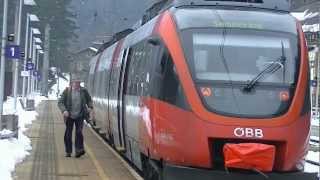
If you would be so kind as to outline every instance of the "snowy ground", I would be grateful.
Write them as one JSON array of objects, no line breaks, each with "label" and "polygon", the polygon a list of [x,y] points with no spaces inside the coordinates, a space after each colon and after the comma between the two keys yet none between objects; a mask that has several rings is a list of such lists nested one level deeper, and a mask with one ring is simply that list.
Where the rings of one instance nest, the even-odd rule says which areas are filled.
[{"label": "snowy ground", "polygon": [[[23,134],[27,129],[27,125],[31,124],[34,119],[35,121],[37,114],[35,111],[25,111],[23,110],[19,101],[17,103],[17,109],[15,112],[13,109],[13,98],[9,98],[4,104],[4,114],[15,114],[19,116],[19,134],[18,139],[15,138],[0,140],[0,180],[12,180],[11,174],[14,170],[16,164],[22,162],[23,160],[29,153],[32,149],[30,139]],[[36,107],[42,100],[48,99],[47,98],[35,95],[35,103]],[[4,130],[0,133],[7,132],[9,130]]]},{"label": "snowy ground", "polygon": [[[319,152],[320,151],[316,152],[309,151],[308,155],[307,155],[306,159],[314,162],[318,162],[319,164],[319,157],[320,159]],[[319,169],[320,167],[309,163],[306,163],[305,166],[305,172],[316,172],[320,173],[320,169]]]},{"label": "snowy ground", "polygon": [[311,121],[311,125],[314,126],[319,126],[320,124],[319,117],[313,117]]}]

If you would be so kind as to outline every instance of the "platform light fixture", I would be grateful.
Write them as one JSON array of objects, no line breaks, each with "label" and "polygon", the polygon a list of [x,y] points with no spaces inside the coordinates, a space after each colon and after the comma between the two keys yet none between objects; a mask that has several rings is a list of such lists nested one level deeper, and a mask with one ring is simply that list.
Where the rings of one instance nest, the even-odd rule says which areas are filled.
[{"label": "platform light fixture", "polygon": [[42,40],[39,38],[35,38],[35,42],[38,43],[42,43]]},{"label": "platform light fixture", "polygon": [[36,4],[34,0],[24,0],[24,5],[26,5],[35,6]]},{"label": "platform light fixture", "polygon": [[39,29],[37,28],[32,28],[32,33],[35,35],[40,35],[41,33]]},{"label": "platform light fixture", "polygon": [[42,47],[40,45],[36,45],[36,49],[38,50],[42,50]]}]

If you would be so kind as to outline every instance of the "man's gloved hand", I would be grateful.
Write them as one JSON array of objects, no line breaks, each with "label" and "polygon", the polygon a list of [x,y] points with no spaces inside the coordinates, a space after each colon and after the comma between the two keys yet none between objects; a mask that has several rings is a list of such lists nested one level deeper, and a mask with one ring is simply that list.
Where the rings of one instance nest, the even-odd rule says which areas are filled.
[{"label": "man's gloved hand", "polygon": [[69,116],[69,112],[68,111],[64,111],[63,114],[64,123],[66,124],[67,120]]},{"label": "man's gloved hand", "polygon": [[64,118],[68,118],[69,116],[69,112],[68,111],[64,111],[63,114]]},{"label": "man's gloved hand", "polygon": [[93,121],[95,118],[95,114],[93,109],[92,108],[88,108],[89,113],[89,117],[90,121]]}]

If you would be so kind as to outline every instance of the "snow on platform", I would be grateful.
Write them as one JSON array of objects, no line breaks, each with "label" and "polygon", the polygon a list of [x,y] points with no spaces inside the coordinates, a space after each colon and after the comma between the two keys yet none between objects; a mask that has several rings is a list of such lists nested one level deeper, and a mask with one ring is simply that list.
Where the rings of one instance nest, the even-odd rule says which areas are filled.
[{"label": "snow on platform", "polygon": [[318,128],[320,124],[319,117],[315,118],[317,117],[315,117],[311,119],[311,125],[314,126],[318,126]]},{"label": "snow on platform", "polygon": [[[19,132],[18,139],[14,138],[0,140],[0,174],[1,180],[12,180],[11,175],[15,168],[16,164],[22,162],[32,149],[30,139],[23,134],[27,130],[26,126],[32,123],[32,121],[36,119],[37,113],[34,111],[24,111],[18,99],[17,104],[17,110],[13,110],[13,105],[14,101],[12,97],[9,97],[7,101],[3,105],[4,110],[4,114],[15,114],[19,116]],[[46,100],[47,98],[35,95],[34,97],[36,107],[42,100]],[[0,134],[4,134],[9,133],[9,130],[2,130]]]},{"label": "snow on platform", "polygon": [[306,163],[305,166],[305,170],[303,171],[311,173],[316,172],[318,172],[319,175],[319,166],[314,165],[309,163]]}]

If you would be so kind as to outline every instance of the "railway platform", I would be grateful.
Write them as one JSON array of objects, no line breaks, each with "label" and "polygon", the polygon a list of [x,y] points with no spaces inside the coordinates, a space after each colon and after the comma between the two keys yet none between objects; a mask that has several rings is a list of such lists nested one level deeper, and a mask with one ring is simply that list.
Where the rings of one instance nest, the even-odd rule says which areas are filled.
[{"label": "railway platform", "polygon": [[63,140],[65,127],[62,117],[57,107],[57,101],[44,101],[38,106],[37,111],[39,115],[28,132],[28,135],[32,142],[32,151],[25,161],[17,166],[14,175],[14,180],[121,180],[127,180],[142,179],[123,159],[119,158],[119,155],[112,150],[93,130],[85,125],[83,130],[85,143],[86,154],[80,158],[70,157],[69,158],[65,157],[64,144]]}]

